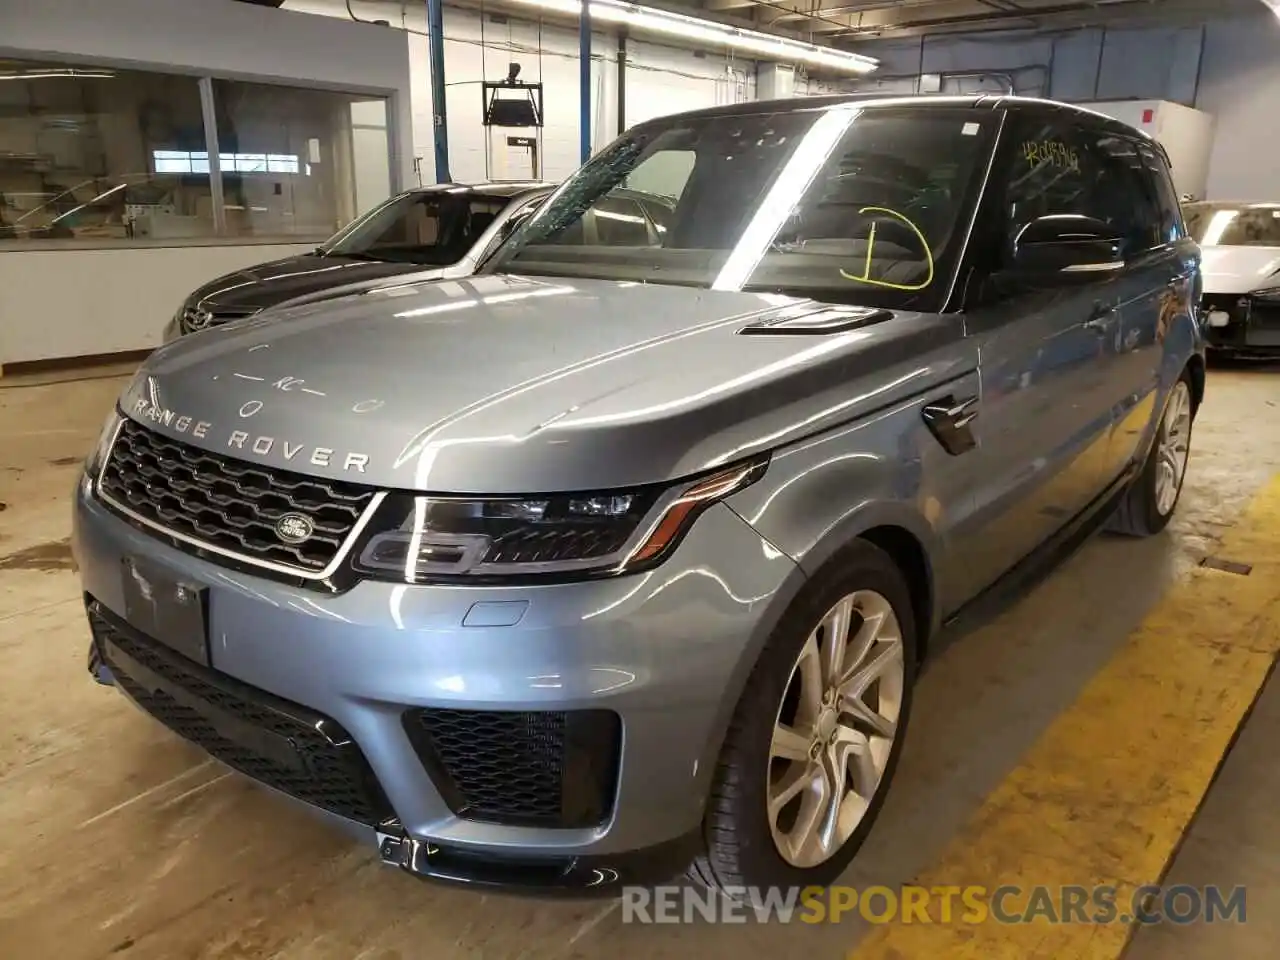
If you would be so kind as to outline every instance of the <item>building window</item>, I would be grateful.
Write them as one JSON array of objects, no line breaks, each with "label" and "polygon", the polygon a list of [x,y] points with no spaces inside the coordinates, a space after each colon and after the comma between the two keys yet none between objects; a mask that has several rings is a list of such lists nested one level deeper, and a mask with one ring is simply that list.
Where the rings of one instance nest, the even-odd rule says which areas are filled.
[{"label": "building window", "polygon": [[99,242],[214,236],[212,197],[206,154],[202,170],[160,161],[172,153],[191,158],[206,147],[198,78],[0,59],[0,240],[89,240]]},{"label": "building window", "polygon": [[[105,244],[200,242],[217,237],[320,241],[389,196],[391,187],[386,99],[352,94],[139,71],[0,59],[0,240]],[[216,147],[211,156],[202,106],[202,83],[211,97],[216,127]]]},{"label": "building window", "polygon": [[[300,165],[299,157],[270,154],[231,154],[219,153],[219,162],[222,170],[240,172],[275,172],[310,175],[310,165]],[[153,152],[153,165],[156,172],[177,173],[208,173],[210,168],[208,151],[183,152],[179,151],[158,150]]]},{"label": "building window", "polygon": [[227,235],[239,237],[284,236],[328,236],[361,212],[356,187],[372,173],[387,177],[388,165],[385,101],[341,93],[214,79],[213,88]]},{"label": "building window", "polygon": [[201,173],[208,174],[210,169],[208,151],[188,151],[154,150],[152,154],[153,160],[153,169],[158,173]]}]

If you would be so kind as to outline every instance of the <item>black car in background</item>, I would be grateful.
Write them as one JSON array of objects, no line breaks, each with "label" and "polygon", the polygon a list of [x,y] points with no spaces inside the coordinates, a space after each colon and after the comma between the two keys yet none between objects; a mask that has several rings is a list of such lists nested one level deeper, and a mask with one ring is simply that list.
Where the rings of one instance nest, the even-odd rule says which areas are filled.
[{"label": "black car in background", "polygon": [[468,275],[555,186],[545,182],[525,181],[469,185],[441,184],[412,189],[393,197],[358,218],[310,253],[271,261],[216,278],[194,291],[182,304],[165,329],[164,340],[248,316],[299,297],[356,284],[413,275],[414,280],[446,279]]}]

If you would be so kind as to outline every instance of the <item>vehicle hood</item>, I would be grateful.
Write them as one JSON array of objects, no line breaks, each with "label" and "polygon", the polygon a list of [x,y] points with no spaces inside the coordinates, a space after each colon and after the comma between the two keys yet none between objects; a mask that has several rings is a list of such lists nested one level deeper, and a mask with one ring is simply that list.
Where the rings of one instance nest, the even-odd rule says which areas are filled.
[{"label": "vehicle hood", "polygon": [[421,273],[432,269],[419,264],[375,262],[344,257],[305,254],[263,263],[222,276],[196,289],[188,300],[216,313],[220,309],[239,311],[266,309],[293,299],[339,286]]},{"label": "vehicle hood", "polygon": [[125,413],[163,433],[212,451],[300,472],[394,488],[449,493],[511,494],[616,488],[680,478],[772,449],[894,403],[976,365],[963,346],[960,318],[881,311],[879,321],[837,333],[742,335],[746,323],[830,311],[830,307],[783,297],[631,283],[481,275],[297,306],[183,338],[154,353],[121,397]]},{"label": "vehicle hood", "polygon": [[1274,276],[1280,268],[1280,247],[1210,245],[1202,247],[1202,271],[1205,294],[1245,294],[1264,287],[1280,284],[1280,277]]}]

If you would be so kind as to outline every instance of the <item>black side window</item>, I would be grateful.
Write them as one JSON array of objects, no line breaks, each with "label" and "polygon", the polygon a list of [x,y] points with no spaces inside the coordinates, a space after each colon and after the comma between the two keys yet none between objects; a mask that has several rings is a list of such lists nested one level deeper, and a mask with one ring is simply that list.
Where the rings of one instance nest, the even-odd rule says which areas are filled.
[{"label": "black side window", "polygon": [[1150,183],[1158,204],[1162,242],[1173,242],[1185,237],[1187,232],[1183,219],[1180,205],[1167,163],[1154,148],[1147,144],[1140,144],[1139,151]]},{"label": "black side window", "polygon": [[1097,146],[1104,156],[1104,176],[1123,184],[1128,197],[1131,221],[1125,254],[1132,256],[1163,245],[1166,241],[1161,228],[1159,201],[1141,155],[1139,141],[1125,137],[1107,136],[1097,140]]},{"label": "black side window", "polygon": [[1117,229],[1126,239],[1126,255],[1134,255],[1159,244],[1158,217],[1154,200],[1148,193],[1145,174],[1134,143],[1129,140],[1058,122],[1024,122],[1015,126],[1016,137],[1006,158],[1004,192],[1005,258],[1011,251],[1011,240],[1023,226],[1039,217],[1062,214],[1078,214],[1102,220]]}]

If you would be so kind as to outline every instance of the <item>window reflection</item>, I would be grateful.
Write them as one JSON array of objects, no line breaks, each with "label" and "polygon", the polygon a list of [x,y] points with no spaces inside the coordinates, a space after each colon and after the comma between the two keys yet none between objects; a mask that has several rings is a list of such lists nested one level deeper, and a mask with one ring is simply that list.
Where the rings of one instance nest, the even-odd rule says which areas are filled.
[{"label": "window reflection", "polygon": [[213,83],[223,195],[227,236],[237,237],[330,235],[361,212],[356,185],[371,176],[387,181],[388,149],[385,102],[330,92],[216,79]]},{"label": "window reflection", "polygon": [[[216,237],[321,240],[392,194],[386,100],[347,93],[136,71],[0,58],[0,240],[114,243],[197,240]],[[212,97],[218,151],[211,157],[202,101],[202,82]]]},{"label": "window reflection", "polygon": [[206,148],[198,78],[160,75],[136,71],[91,69],[0,59],[0,239],[123,240],[138,238],[208,237],[215,233],[206,154],[204,170],[176,169],[161,161],[162,152],[193,154]]}]

